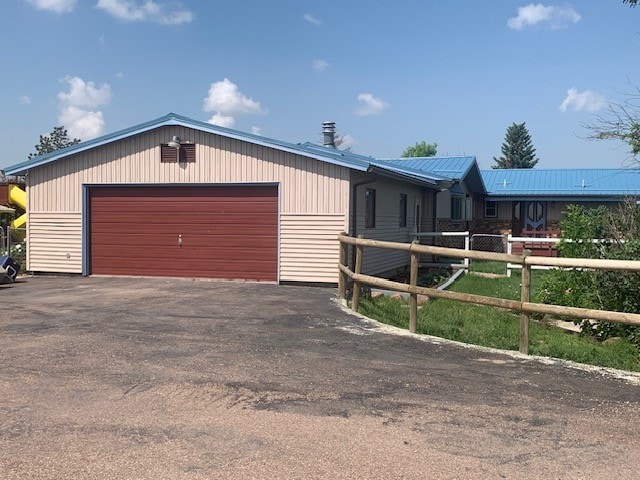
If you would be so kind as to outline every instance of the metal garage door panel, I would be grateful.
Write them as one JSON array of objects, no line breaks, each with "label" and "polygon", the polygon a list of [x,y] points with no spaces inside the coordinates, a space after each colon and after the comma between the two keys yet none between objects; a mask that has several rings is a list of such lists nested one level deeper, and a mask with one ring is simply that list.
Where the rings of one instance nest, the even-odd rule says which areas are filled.
[{"label": "metal garage door panel", "polygon": [[187,187],[172,187],[92,187],[90,195],[90,243],[91,247],[90,270],[92,274],[196,277],[277,281],[278,226],[278,205],[277,186]]}]

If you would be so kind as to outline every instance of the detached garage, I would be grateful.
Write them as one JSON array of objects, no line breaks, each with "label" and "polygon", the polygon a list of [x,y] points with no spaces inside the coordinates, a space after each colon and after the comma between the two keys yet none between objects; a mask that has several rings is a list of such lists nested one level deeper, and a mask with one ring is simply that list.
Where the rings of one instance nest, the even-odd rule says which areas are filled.
[{"label": "detached garage", "polygon": [[[8,175],[25,175],[28,195],[27,264],[28,271],[107,275],[197,277],[278,282],[312,282],[333,283],[337,282],[338,234],[345,231],[385,240],[410,241],[414,227],[434,223],[435,193],[451,185],[451,180],[325,146],[310,144],[293,144],[212,125],[170,113],[157,119],[35,158],[8,168]],[[408,261],[403,252],[371,254],[365,263],[368,273],[379,273],[401,267]]]}]

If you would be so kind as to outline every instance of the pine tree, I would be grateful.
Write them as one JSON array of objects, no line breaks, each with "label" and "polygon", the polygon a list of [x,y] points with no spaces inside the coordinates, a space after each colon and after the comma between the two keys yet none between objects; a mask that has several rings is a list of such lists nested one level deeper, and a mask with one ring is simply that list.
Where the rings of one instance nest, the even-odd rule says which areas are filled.
[{"label": "pine tree", "polygon": [[518,124],[514,123],[507,128],[505,139],[501,147],[502,155],[500,158],[493,157],[496,164],[491,167],[494,169],[532,168],[540,161],[535,156],[536,149],[533,147],[530,135],[524,123]]},{"label": "pine tree", "polygon": [[63,126],[55,127],[49,136],[40,135],[39,144],[35,146],[36,152],[29,154],[29,159],[42,155],[70,146],[74,145],[80,142],[80,139],[70,139],[67,131]]}]

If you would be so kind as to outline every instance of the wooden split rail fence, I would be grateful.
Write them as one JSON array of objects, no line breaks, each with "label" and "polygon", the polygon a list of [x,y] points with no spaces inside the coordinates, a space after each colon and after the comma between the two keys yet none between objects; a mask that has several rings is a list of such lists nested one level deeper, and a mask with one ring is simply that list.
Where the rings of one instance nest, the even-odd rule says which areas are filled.
[{"label": "wooden split rail fence", "polygon": [[[640,314],[609,311],[535,303],[530,301],[531,283],[531,267],[536,266],[546,266],[558,268],[572,268],[633,271],[640,272],[640,261],[572,258],[537,257],[531,255],[525,250],[521,255],[517,255],[422,245],[416,243],[400,243],[367,239],[361,236],[355,238],[343,233],[338,236],[340,244],[339,282],[339,298],[346,301],[346,292],[349,281],[353,281],[352,310],[358,311],[362,284],[409,294],[410,316],[409,329],[412,334],[416,332],[418,313],[417,295],[422,295],[502,308],[520,312],[520,352],[527,354],[529,345],[529,330],[530,314],[546,314],[640,326]],[[520,265],[522,269],[521,296],[519,301],[417,286],[419,259],[420,254],[439,255],[456,258],[503,262]],[[401,283],[361,273],[365,248],[377,248],[404,251],[410,253],[410,284]],[[348,245],[352,245],[356,250],[354,272],[348,267]]]}]

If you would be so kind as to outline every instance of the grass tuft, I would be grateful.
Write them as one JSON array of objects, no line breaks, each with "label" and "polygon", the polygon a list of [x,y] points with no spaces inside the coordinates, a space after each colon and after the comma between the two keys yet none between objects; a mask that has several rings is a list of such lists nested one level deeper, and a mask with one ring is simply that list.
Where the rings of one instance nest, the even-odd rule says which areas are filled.
[{"label": "grass tuft", "polygon": [[[519,316],[507,310],[444,299],[433,299],[420,307],[417,328],[417,332],[466,343],[507,350],[519,350]],[[589,364],[640,372],[640,351],[632,343],[622,340],[603,343],[589,337],[575,334],[544,323],[530,322],[530,354],[558,358]],[[520,277],[488,278],[471,275],[466,275],[453,285],[452,290],[456,291],[516,300],[520,295]],[[381,297],[361,299],[360,312],[383,323],[406,329],[409,323],[409,308],[407,300]],[[544,272],[534,272],[532,284],[535,296],[535,287]]]}]

